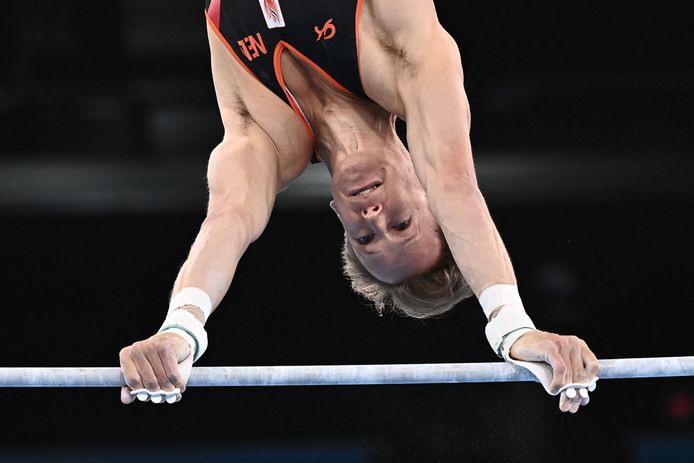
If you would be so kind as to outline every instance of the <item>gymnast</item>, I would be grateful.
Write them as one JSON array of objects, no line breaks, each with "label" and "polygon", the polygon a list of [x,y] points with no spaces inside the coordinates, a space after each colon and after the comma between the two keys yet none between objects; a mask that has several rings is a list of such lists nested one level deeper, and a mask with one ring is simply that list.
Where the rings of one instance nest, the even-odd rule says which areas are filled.
[{"label": "gymnast", "polygon": [[[453,37],[440,25],[433,0],[400,0],[395,8],[390,0],[313,0],[242,2],[235,0],[207,0],[205,9],[213,82],[225,135],[210,155],[207,174],[209,197],[206,217],[172,288],[169,311],[158,333],[120,350],[120,364],[127,387],[120,390],[123,404],[138,399],[172,403],[181,399],[193,362],[198,360],[208,345],[204,324],[227,292],[242,254],[267,226],[276,196],[313,163],[323,163],[331,177],[332,208],[344,229],[343,270],[355,291],[371,303],[380,314],[387,310],[422,319],[442,314],[467,297],[476,296],[487,318],[486,337],[496,355],[530,370],[550,395],[559,395],[559,410],[574,413],[587,402],[597,380],[598,360],[583,340],[537,329],[523,307],[512,264],[476,181],[470,137],[470,110],[463,83],[461,56]],[[406,123],[406,147],[396,132],[397,117]]]}]

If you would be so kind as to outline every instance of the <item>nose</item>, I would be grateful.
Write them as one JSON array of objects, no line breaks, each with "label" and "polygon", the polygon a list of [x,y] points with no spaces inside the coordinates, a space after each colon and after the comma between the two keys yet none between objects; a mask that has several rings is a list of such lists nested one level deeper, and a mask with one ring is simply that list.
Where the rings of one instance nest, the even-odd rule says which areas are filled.
[{"label": "nose", "polygon": [[365,207],[363,207],[361,213],[364,218],[369,219],[373,219],[377,217],[382,210],[382,204],[377,203],[375,204],[371,204]]}]

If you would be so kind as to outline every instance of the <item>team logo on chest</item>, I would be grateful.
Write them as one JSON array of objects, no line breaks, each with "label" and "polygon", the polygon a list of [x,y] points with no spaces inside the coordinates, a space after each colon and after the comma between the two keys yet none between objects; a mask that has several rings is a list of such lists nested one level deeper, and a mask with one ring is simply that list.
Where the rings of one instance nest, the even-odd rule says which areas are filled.
[{"label": "team logo on chest", "polygon": [[285,24],[281,9],[279,4],[279,0],[259,0],[259,3],[263,12],[268,29],[276,28],[285,27]]},{"label": "team logo on chest", "polygon": [[333,19],[331,18],[326,21],[322,28],[320,30],[317,25],[314,27],[314,31],[317,35],[316,41],[324,40],[328,40],[334,37],[336,32],[336,28],[332,23]]}]

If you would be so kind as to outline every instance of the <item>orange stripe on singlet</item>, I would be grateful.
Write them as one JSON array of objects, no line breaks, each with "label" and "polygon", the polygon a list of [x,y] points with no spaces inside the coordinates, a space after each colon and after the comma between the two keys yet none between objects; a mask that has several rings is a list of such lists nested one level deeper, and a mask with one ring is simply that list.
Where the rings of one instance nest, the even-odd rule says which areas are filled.
[{"label": "orange stripe on singlet", "polygon": [[314,153],[319,160],[320,158],[318,151],[317,144],[314,133],[309,122],[293,96],[289,91],[284,81],[283,73],[281,67],[281,53],[285,47],[289,48],[288,44],[280,39],[275,49],[273,55],[273,63],[275,74],[279,84],[286,96],[288,102],[307,130],[312,142]]},{"label": "orange stripe on singlet", "polygon": [[227,41],[222,34],[217,26],[206,10],[205,15],[208,23],[215,34],[241,66],[250,74],[260,82],[260,80],[255,75],[246,65],[240,58],[236,53],[231,45]]},{"label": "orange stripe on singlet", "polygon": [[215,25],[217,29],[219,27],[221,11],[221,0],[211,0],[208,8],[206,13]]},{"label": "orange stripe on singlet", "polygon": [[280,64],[281,52],[286,48],[296,57],[312,68],[332,85],[338,89],[350,95],[355,95],[351,91],[338,82],[329,74],[318,65],[300,52],[295,48],[281,39],[276,48],[274,55],[274,66],[277,79],[295,113],[299,116],[307,129],[312,140],[316,157],[320,159],[317,147],[315,136],[311,127],[306,117],[298,105],[289,91],[284,81],[282,70]]},{"label": "orange stripe on singlet", "polygon": [[360,58],[359,49],[359,21],[363,0],[358,0],[357,3],[355,15],[355,41],[356,41],[355,45],[357,56],[357,72],[359,77],[361,88],[363,93],[365,93],[364,89],[363,80],[361,74]]}]

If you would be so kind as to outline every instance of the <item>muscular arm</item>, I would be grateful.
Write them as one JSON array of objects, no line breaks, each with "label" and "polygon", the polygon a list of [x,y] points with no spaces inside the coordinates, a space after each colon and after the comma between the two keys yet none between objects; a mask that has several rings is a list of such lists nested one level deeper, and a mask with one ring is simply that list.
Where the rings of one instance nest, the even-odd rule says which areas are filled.
[{"label": "muscular arm", "polygon": [[428,195],[431,209],[442,228],[445,238],[462,273],[477,296],[488,286],[502,283],[515,284],[516,280],[510,259],[478,186],[474,166],[470,138],[470,111],[463,83],[463,71],[459,51],[454,41],[438,22],[432,2],[428,0],[406,0],[399,10],[403,13],[394,17],[386,12],[380,14],[379,5],[388,6],[381,2],[374,2],[374,18],[385,17],[381,25],[390,39],[384,42],[389,50],[388,66],[393,69],[393,85],[396,89],[394,108],[406,120],[408,145],[418,177]]},{"label": "muscular arm", "polygon": [[[383,100],[391,104],[388,109],[406,119],[408,145],[418,177],[428,195],[431,209],[441,226],[447,242],[462,273],[477,296],[487,287],[498,284],[517,284],[510,259],[477,183],[470,139],[470,110],[464,87],[461,57],[456,42],[439,24],[432,0],[402,0],[396,15],[389,15],[388,1],[371,0],[376,31],[383,30],[383,36],[374,35],[384,49],[388,50],[386,61],[393,71],[391,84],[382,86],[395,88],[394,93],[382,92]],[[595,377],[598,367],[597,359],[584,342],[574,336],[562,336],[540,331],[530,331],[511,345],[511,358],[549,364],[553,372],[550,388],[557,390],[561,385],[573,382],[585,382]],[[570,398],[562,391],[559,404],[561,411],[577,412],[579,406],[588,404],[588,398]]]},{"label": "muscular arm", "polygon": [[[174,284],[173,293],[185,287],[198,287],[210,296],[213,308],[217,307],[230,286],[238,263],[249,244],[261,234],[268,222],[276,195],[283,185],[276,148],[263,129],[255,123],[242,99],[228,56],[211,34],[212,73],[220,112],[225,131],[224,139],[211,153],[208,169],[209,200],[206,217]],[[123,348],[120,353],[120,363],[127,386],[121,389],[121,401],[130,403],[136,398],[129,393],[144,387],[150,391],[184,389],[192,365],[191,348],[186,340],[174,333],[163,332]],[[180,309],[191,313],[204,323],[204,315],[198,307],[186,306]],[[182,372],[180,364],[188,360],[187,373]]]},{"label": "muscular arm", "polygon": [[224,141],[213,150],[208,166],[209,202],[206,217],[174,284],[173,294],[187,286],[199,287],[210,295],[213,307],[217,306],[229,288],[239,261],[249,244],[261,234],[267,224],[278,188],[277,175],[277,164],[273,146],[268,142],[260,129],[249,124],[245,129],[246,133],[239,133],[225,137]]},{"label": "muscular arm", "polygon": [[213,308],[219,304],[230,286],[238,263],[249,244],[261,234],[267,224],[277,193],[282,188],[277,149],[263,129],[257,125],[245,104],[232,58],[213,32],[208,29],[211,57],[211,66],[218,106],[225,133],[224,139],[212,152],[208,166],[209,203],[206,217],[174,284],[173,294],[187,286],[199,287],[209,294]]}]

